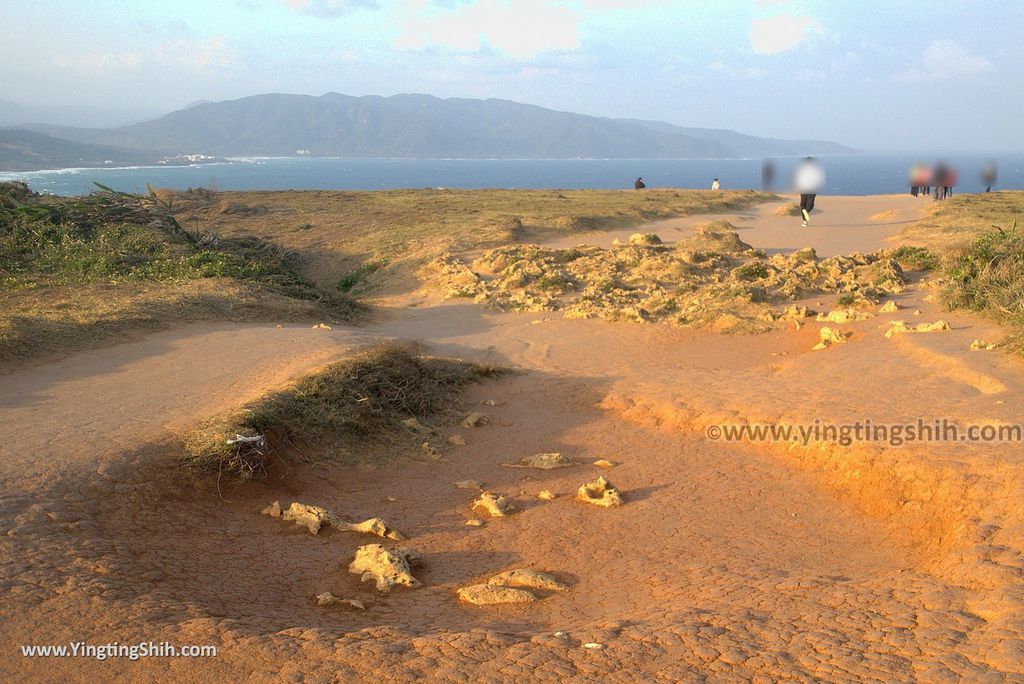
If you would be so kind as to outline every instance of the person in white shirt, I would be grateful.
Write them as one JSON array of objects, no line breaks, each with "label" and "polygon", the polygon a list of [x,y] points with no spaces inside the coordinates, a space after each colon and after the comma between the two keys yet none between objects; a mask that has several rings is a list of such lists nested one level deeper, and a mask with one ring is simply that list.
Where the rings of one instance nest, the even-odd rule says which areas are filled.
[{"label": "person in white shirt", "polygon": [[720,189],[720,183],[718,177],[714,178],[711,187],[711,189],[716,191]]},{"label": "person in white shirt", "polygon": [[825,183],[825,174],[823,170],[813,157],[806,157],[800,164],[795,172],[794,181],[795,186],[800,195],[800,207],[803,220],[802,225],[806,228],[810,219],[810,214],[814,208],[816,195]]}]

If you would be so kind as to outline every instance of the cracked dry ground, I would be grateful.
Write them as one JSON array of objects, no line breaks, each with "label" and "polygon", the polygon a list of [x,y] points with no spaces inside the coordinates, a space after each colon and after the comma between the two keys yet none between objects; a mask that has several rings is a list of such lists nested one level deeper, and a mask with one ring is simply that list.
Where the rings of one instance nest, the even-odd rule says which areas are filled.
[{"label": "cracked dry ground", "polygon": [[[1013,422],[1024,392],[1024,366],[1004,354],[966,352],[972,338],[997,335],[991,324],[947,313],[952,331],[885,339],[886,316],[850,323],[847,344],[812,353],[818,326],[743,337],[655,326],[487,312],[472,303],[414,307],[359,332],[264,326],[198,326],[0,377],[4,425],[15,426],[3,443],[3,630],[0,665],[8,679],[65,679],[316,681],[661,681],[726,680],[1024,681],[1020,450],[1008,445],[800,447],[713,443],[702,436],[706,425],[741,420],[905,420],[918,416]],[[381,468],[296,465],[280,479],[217,491],[215,482],[188,477],[171,463],[161,435],[379,337],[424,338],[434,352],[518,366],[526,373],[473,388],[465,397],[466,410],[485,410],[492,420],[480,428],[448,428],[467,439],[435,463],[408,457]],[[358,545],[379,541],[327,528],[316,536],[258,512],[273,499],[318,503],[351,520],[380,515],[402,531],[424,559],[415,573],[425,586],[379,594],[346,570]],[[15,655],[17,644],[67,641],[216,643],[219,656],[202,660],[27,660]],[[573,587],[531,604],[490,607],[459,605],[453,591],[506,569],[527,566],[557,574]],[[464,525],[477,492],[452,486],[459,480],[476,480],[511,499],[520,511],[477,528]],[[618,464],[609,470],[583,465],[548,472],[501,467],[531,453],[551,451]],[[619,509],[598,509],[571,500],[576,487],[602,474],[616,483],[627,503]],[[366,602],[366,611],[316,606],[312,597],[325,591]],[[932,321],[939,313],[913,284],[898,301]],[[552,502],[536,498],[544,488],[558,495]]]}]

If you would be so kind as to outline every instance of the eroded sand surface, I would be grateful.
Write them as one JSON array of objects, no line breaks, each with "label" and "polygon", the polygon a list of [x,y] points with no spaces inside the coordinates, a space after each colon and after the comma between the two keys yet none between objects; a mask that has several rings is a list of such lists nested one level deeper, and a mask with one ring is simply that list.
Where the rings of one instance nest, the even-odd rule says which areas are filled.
[{"label": "eroded sand surface", "polygon": [[[429,290],[394,301],[387,319],[360,330],[313,330],[306,326],[194,326],[0,376],[0,455],[3,585],[0,669],[11,681],[30,679],[440,681],[578,680],[583,681],[774,680],[1024,681],[1024,466],[1019,445],[936,443],[916,446],[730,443],[707,439],[707,428],[729,422],[953,419],[967,422],[1018,422],[1024,389],[1024,364],[1000,352],[971,353],[971,340],[1001,337],[992,324],[937,309],[917,282],[896,299],[904,311],[833,326],[851,334],[843,344],[812,353],[822,323],[750,336],[534,314],[496,313],[468,303],[443,303]],[[186,476],[167,453],[167,435],[376,340],[394,337],[424,340],[435,353],[518,366],[527,372],[470,390],[465,411],[484,411],[491,420],[471,429],[452,427],[467,444],[446,449],[440,462],[411,457],[381,468],[295,467],[283,478],[237,487]],[[409,539],[384,546],[417,549],[416,587],[399,586],[383,594],[348,570],[358,548],[377,539],[326,527],[318,535],[259,513],[272,500],[315,502],[349,521],[381,516]],[[807,241],[782,222],[750,228],[742,238],[757,247],[795,249],[811,243],[821,255],[881,247],[880,212],[913,212],[903,198],[832,198]],[[24,659],[16,647],[78,640],[219,645],[213,659]],[[476,607],[459,601],[455,591],[519,567],[550,573],[570,587],[528,603]],[[466,526],[477,491],[452,485],[469,479],[510,500],[516,513]],[[577,488],[601,475],[615,483],[626,505],[604,509],[574,500]],[[884,338],[892,318],[932,322],[942,317],[951,331]],[[551,470],[503,467],[531,454],[555,452],[578,464]],[[315,602],[323,592],[365,604],[365,611]],[[825,227],[828,211],[842,208],[847,224]]]}]

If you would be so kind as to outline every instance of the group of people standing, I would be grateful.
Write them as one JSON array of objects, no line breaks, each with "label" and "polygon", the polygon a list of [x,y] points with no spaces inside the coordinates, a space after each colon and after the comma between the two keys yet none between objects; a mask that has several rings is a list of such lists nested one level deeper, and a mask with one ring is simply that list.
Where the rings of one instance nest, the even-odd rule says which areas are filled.
[{"label": "group of people standing", "polygon": [[[933,168],[925,164],[919,163],[911,167],[909,177],[910,192],[915,197],[931,195],[936,201],[952,196],[954,188],[957,184],[958,177],[955,169],[941,162]],[[997,174],[995,162],[989,162],[983,169],[981,175],[982,184],[986,187],[985,191],[990,193],[997,180]]]},{"label": "group of people standing", "polygon": [[910,169],[909,182],[912,196],[917,197],[922,196],[926,197],[934,193],[934,200],[944,199],[952,195],[957,182],[957,175],[955,170],[943,163],[939,163],[933,168],[924,164],[916,164]]}]

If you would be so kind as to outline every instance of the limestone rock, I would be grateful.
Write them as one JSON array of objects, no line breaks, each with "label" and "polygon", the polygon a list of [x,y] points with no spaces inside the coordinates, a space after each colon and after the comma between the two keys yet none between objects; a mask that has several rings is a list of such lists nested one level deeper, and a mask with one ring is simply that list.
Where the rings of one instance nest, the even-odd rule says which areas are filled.
[{"label": "limestone rock", "polygon": [[303,504],[299,502],[293,502],[289,508],[283,514],[283,519],[287,521],[292,521],[299,526],[305,526],[313,535],[317,534],[322,526],[331,524],[331,521],[334,516],[326,509],[319,506]]},{"label": "limestone rock", "polygon": [[413,417],[402,421],[403,426],[409,429],[418,435],[425,436],[432,434],[434,430],[420,422],[417,418]]},{"label": "limestone rock", "polygon": [[462,446],[466,445],[466,441],[464,437],[458,434],[452,434],[447,439],[448,443],[455,446]]},{"label": "limestone rock", "polygon": [[395,540],[403,540],[404,538],[401,534],[389,526],[385,521],[380,518],[374,517],[359,523],[344,523],[339,525],[339,522],[332,522],[332,525],[353,531],[371,534]]},{"label": "limestone rock", "polygon": [[324,592],[314,597],[318,606],[327,606],[340,604],[349,606],[361,610],[365,610],[365,605],[360,601],[352,599],[346,599],[338,597],[329,592]]},{"label": "limestone rock", "polygon": [[533,602],[537,600],[536,596],[528,590],[487,584],[478,584],[457,589],[458,598],[462,601],[476,605],[491,605],[525,603]]},{"label": "limestone rock", "polygon": [[842,324],[865,319],[870,317],[870,314],[865,313],[852,308],[830,310],[828,314],[819,314],[815,317],[817,321],[837,323]]},{"label": "limestone rock", "polygon": [[440,451],[433,447],[430,443],[425,441],[421,445],[421,450],[428,459],[436,461],[441,459],[443,455]]},{"label": "limestone rock", "polygon": [[465,417],[461,423],[461,426],[465,428],[472,428],[484,425],[490,422],[490,418],[487,414],[480,412],[472,412]]},{"label": "limestone rock", "polygon": [[483,492],[479,498],[473,503],[472,508],[473,511],[481,510],[493,517],[504,517],[513,511],[512,507],[505,497],[501,495],[496,495],[490,492]]},{"label": "limestone rock", "polygon": [[894,300],[888,300],[879,310],[880,313],[890,313],[898,311],[900,307],[898,305]]},{"label": "limestone rock", "polygon": [[603,468],[611,468],[617,465],[613,462],[605,459],[601,459],[594,461],[592,465]]},{"label": "limestone rock", "polygon": [[261,511],[262,514],[269,515],[276,518],[281,517],[282,511],[279,501],[275,501]]},{"label": "limestone rock", "polygon": [[577,498],[584,502],[604,507],[615,507],[623,505],[623,499],[616,487],[602,476],[598,478],[595,482],[585,484],[580,487],[577,493]]},{"label": "limestone rock", "polygon": [[349,566],[349,572],[361,575],[361,581],[374,581],[377,590],[381,592],[389,592],[394,585],[403,585],[411,588],[421,586],[420,582],[412,575],[410,565],[418,564],[419,556],[413,549],[398,549],[388,550],[378,543],[359,547],[352,562]]},{"label": "limestone rock", "polygon": [[317,534],[323,526],[331,526],[338,529],[371,534],[396,540],[405,538],[383,520],[376,517],[357,523],[348,523],[327,509],[319,506],[309,505],[294,501],[289,508],[281,516],[283,520],[292,521],[297,525],[306,527],[313,534]]},{"label": "limestone rock", "polygon": [[976,339],[971,342],[970,349],[972,351],[979,351],[983,350],[987,351],[995,349],[996,345],[993,343],[988,343],[981,339]]},{"label": "limestone rock", "polygon": [[565,584],[551,575],[528,568],[520,568],[502,572],[492,577],[486,583],[490,585],[498,585],[508,587],[523,587],[535,589],[554,591],[564,591],[569,589],[569,585]]},{"label": "limestone rock", "polygon": [[646,245],[650,246],[662,244],[662,240],[657,234],[651,233],[634,233],[629,236],[628,240],[628,244],[633,245]]},{"label": "limestone rock", "polygon": [[476,527],[483,526],[484,522],[479,519],[468,519],[465,523],[466,526],[472,526]]},{"label": "limestone rock", "polygon": [[576,462],[556,452],[551,452],[547,453],[540,453],[522,457],[519,462],[515,464],[504,464],[509,467],[518,467],[542,469],[554,469],[576,465]]},{"label": "limestone rock", "polygon": [[463,489],[482,489],[483,486],[481,482],[473,480],[461,480],[453,483],[456,488]]},{"label": "limestone rock", "polygon": [[905,321],[900,320],[898,321],[891,321],[891,327],[885,332],[885,337],[889,338],[896,334],[915,333],[923,333],[941,331],[947,331],[951,329],[947,321],[939,320],[933,323],[924,323],[908,326]]},{"label": "limestone rock", "polygon": [[556,495],[550,491],[546,489],[538,493],[538,498],[542,500],[554,500],[556,497]]},{"label": "limestone rock", "polygon": [[796,262],[801,263],[815,261],[817,258],[816,250],[812,247],[804,247],[792,253],[791,258]]},{"label": "limestone rock", "polygon": [[829,327],[822,327],[819,331],[819,343],[812,348],[812,350],[822,350],[837,344],[845,343],[848,333],[843,332]]}]

